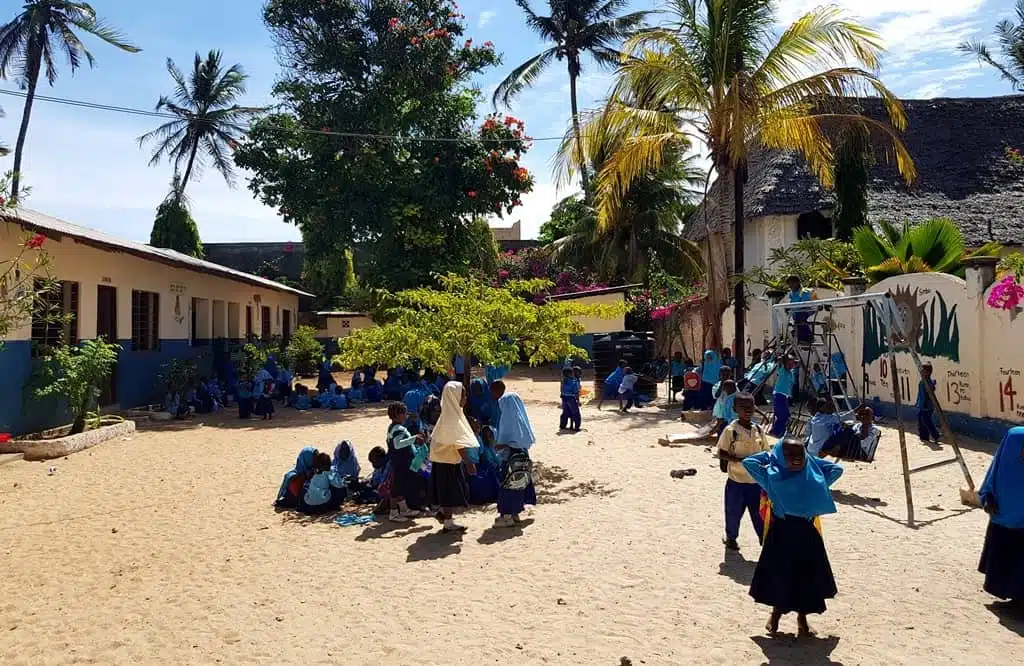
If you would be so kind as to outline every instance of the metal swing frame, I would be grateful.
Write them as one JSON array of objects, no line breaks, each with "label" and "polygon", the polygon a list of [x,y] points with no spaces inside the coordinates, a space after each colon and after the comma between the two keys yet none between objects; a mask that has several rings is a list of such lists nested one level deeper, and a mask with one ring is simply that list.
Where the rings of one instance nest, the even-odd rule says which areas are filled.
[{"label": "metal swing frame", "polygon": [[[824,323],[808,322],[812,332],[812,344],[801,343],[797,338],[797,326],[792,319],[792,312],[812,310],[816,313],[848,308],[873,309],[889,343],[887,355],[891,375],[907,507],[907,523],[913,528],[915,522],[911,475],[954,463],[958,464],[968,487],[960,490],[961,503],[971,506],[981,506],[974,483],[946,416],[930,382],[922,382],[938,416],[945,440],[953,449],[954,457],[914,468],[910,468],[903,415],[903,403],[899,386],[896,353],[902,351],[909,353],[922,380],[921,360],[913,342],[904,330],[891,293],[872,293],[795,303],[780,303],[772,306],[771,319],[772,338],[797,351],[805,347],[809,361],[816,328],[824,328]],[[826,384],[830,399],[834,402],[832,381],[829,377]],[[856,392],[856,382],[849,376],[847,389]],[[809,381],[809,369],[805,363],[803,377],[805,386]],[[865,371],[864,396],[867,391]],[[830,330],[827,336],[836,337]],[[797,352],[798,363],[803,361]],[[831,351],[831,339],[827,348]],[[845,374],[849,375],[848,363]],[[862,361],[862,372],[866,369]]]}]

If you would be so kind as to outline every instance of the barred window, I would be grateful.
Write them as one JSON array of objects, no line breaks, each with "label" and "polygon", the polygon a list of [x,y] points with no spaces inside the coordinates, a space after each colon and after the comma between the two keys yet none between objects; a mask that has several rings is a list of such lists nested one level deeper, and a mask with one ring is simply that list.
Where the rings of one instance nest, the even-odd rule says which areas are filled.
[{"label": "barred window", "polygon": [[132,331],[132,350],[137,351],[154,351],[159,349],[159,294],[152,292],[133,290],[132,295],[131,325]]},{"label": "barred window", "polygon": [[48,283],[43,280],[35,280],[35,290],[40,294],[33,309],[31,328],[31,337],[34,353],[38,355],[44,355],[47,349],[62,344],[75,345],[79,342],[78,331],[79,303],[79,282],[59,281]]}]

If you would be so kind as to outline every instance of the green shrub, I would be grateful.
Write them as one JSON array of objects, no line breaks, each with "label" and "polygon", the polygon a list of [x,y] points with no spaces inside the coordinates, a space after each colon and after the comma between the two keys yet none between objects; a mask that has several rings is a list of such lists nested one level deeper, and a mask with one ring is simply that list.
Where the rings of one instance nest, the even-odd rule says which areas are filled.
[{"label": "green shrub", "polygon": [[121,346],[110,344],[101,339],[83,341],[80,346],[62,345],[50,348],[47,355],[37,367],[29,380],[35,399],[65,398],[73,421],[71,433],[79,433],[85,429],[87,412],[93,407],[101,393],[101,387],[109,378],[117,362]]},{"label": "green shrub", "polygon": [[284,360],[296,375],[303,376],[315,375],[324,353],[324,347],[315,337],[316,329],[310,326],[299,326],[295,331],[285,350]]},{"label": "green shrub", "polygon": [[198,363],[193,359],[172,359],[162,364],[158,377],[160,383],[168,393],[176,393],[183,396],[188,388],[195,385],[199,376]]}]

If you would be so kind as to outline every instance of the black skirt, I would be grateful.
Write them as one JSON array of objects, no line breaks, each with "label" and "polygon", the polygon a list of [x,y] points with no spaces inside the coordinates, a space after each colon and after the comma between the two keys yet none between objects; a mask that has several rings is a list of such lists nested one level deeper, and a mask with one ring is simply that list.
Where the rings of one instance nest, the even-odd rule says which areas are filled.
[{"label": "black skirt", "polygon": [[430,499],[434,505],[445,508],[464,507],[468,506],[470,494],[468,484],[463,467],[461,463],[452,464],[432,462],[431,467],[431,485]]},{"label": "black skirt", "polygon": [[826,610],[825,600],[833,598],[838,592],[822,538],[812,521],[797,517],[783,518],[773,514],[753,577],[749,593],[757,603],[767,605],[782,613],[796,612],[805,614],[822,613]]},{"label": "black skirt", "polygon": [[978,570],[985,575],[984,590],[995,597],[1008,600],[1024,600],[1024,528],[1017,529],[1002,526],[990,521],[987,530]]}]

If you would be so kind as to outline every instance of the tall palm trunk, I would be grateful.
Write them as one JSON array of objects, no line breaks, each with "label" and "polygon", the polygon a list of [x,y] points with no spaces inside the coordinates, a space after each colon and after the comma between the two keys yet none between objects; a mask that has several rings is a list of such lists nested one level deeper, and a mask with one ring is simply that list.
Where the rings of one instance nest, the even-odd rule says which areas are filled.
[{"label": "tall palm trunk", "polygon": [[16,145],[10,196],[13,200],[17,198],[20,190],[20,175],[23,156],[23,151],[25,143],[41,67],[42,53],[42,45],[39,36],[33,38],[28,52],[29,66],[27,74],[28,86],[19,133]]},{"label": "tall palm trunk", "polygon": [[185,172],[182,178],[180,189],[178,196],[183,198],[191,174],[199,146],[198,141],[193,144],[190,154],[189,160],[187,164]]},{"label": "tall palm trunk", "polygon": [[735,210],[734,223],[734,275],[738,278],[734,290],[734,324],[735,336],[733,352],[739,364],[738,373],[742,373],[744,369],[745,352],[744,348],[745,336],[745,287],[742,277],[744,269],[744,209],[743,192],[746,168],[742,166],[733,169],[734,206]]},{"label": "tall palm trunk", "polygon": [[577,88],[576,84],[578,76],[578,68],[574,67],[570,58],[569,71],[572,121],[577,147],[577,157],[580,168],[582,186],[584,193],[584,198],[589,204],[590,198],[590,193],[588,180],[588,176],[582,143],[582,137],[579,119],[577,100]]}]

